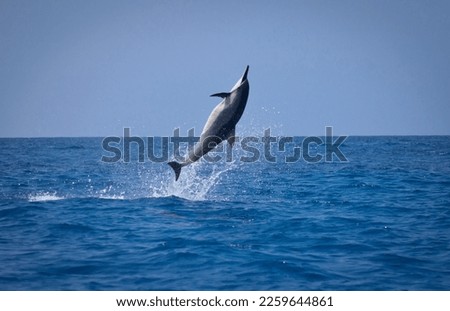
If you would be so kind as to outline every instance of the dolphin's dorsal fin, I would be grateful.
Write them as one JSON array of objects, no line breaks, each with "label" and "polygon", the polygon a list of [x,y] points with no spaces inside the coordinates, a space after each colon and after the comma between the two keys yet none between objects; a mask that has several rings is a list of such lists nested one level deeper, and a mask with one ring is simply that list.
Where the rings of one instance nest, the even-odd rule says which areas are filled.
[{"label": "dolphin's dorsal fin", "polygon": [[235,134],[235,128],[233,128],[230,132],[227,137],[227,141],[232,148],[233,146],[233,145],[236,139]]},{"label": "dolphin's dorsal fin", "polygon": [[219,97],[224,98],[228,97],[231,93],[227,92],[222,92],[220,93],[216,93],[209,96],[212,97]]}]

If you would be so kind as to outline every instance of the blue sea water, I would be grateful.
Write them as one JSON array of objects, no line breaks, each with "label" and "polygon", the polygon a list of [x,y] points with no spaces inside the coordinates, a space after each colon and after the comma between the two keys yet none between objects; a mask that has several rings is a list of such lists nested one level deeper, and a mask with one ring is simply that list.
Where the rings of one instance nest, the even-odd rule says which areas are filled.
[{"label": "blue sea water", "polygon": [[301,160],[294,163],[260,161],[249,163],[239,161],[211,163],[201,161],[183,169],[180,180],[175,182],[172,170],[165,163],[131,162],[104,163],[99,160],[105,153],[101,146],[102,138],[58,138],[0,139],[0,290],[450,290],[450,136],[409,136],[405,137],[349,137],[340,148],[349,161],[307,163]]}]

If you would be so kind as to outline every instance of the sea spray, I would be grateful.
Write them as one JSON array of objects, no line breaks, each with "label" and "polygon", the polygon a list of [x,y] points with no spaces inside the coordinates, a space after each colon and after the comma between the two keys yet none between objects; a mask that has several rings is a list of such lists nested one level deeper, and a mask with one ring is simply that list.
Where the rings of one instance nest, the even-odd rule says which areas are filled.
[{"label": "sea spray", "polygon": [[155,180],[154,184],[150,186],[150,197],[163,197],[174,196],[195,201],[211,199],[218,199],[211,192],[218,182],[219,182],[221,174],[233,168],[232,163],[220,163],[212,165],[203,161],[199,161],[189,166],[185,167],[179,180],[175,181],[172,174],[164,174],[159,180]]}]

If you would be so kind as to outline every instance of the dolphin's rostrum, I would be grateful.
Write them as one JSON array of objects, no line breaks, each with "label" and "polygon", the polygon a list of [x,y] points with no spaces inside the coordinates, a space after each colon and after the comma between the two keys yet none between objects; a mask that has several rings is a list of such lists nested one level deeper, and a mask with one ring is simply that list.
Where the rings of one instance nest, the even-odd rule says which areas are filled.
[{"label": "dolphin's rostrum", "polygon": [[175,179],[178,180],[182,167],[197,161],[203,156],[213,149],[221,142],[226,139],[232,147],[235,139],[235,126],[240,119],[244,111],[247,101],[249,93],[249,84],[247,77],[249,66],[247,66],[243,75],[229,92],[218,93],[211,95],[224,98],[212,111],[204,127],[199,140],[194,149],[190,151],[186,158],[181,163],[174,161],[168,163],[175,172]]}]

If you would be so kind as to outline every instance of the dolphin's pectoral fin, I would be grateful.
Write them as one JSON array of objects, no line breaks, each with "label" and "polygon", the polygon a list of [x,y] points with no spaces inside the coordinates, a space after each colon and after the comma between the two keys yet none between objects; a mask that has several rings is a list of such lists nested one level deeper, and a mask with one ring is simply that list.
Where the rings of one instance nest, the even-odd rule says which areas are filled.
[{"label": "dolphin's pectoral fin", "polygon": [[177,181],[181,172],[182,165],[179,163],[175,161],[171,162],[168,162],[168,165],[171,166],[175,173],[175,180]]},{"label": "dolphin's pectoral fin", "polygon": [[231,148],[232,146],[233,148],[233,145],[235,141],[236,137],[235,136],[235,128],[233,128],[230,132],[227,137],[227,140]]},{"label": "dolphin's pectoral fin", "polygon": [[231,94],[232,93],[226,92],[222,92],[220,93],[216,93],[209,96],[212,97],[218,97],[225,98]]}]

